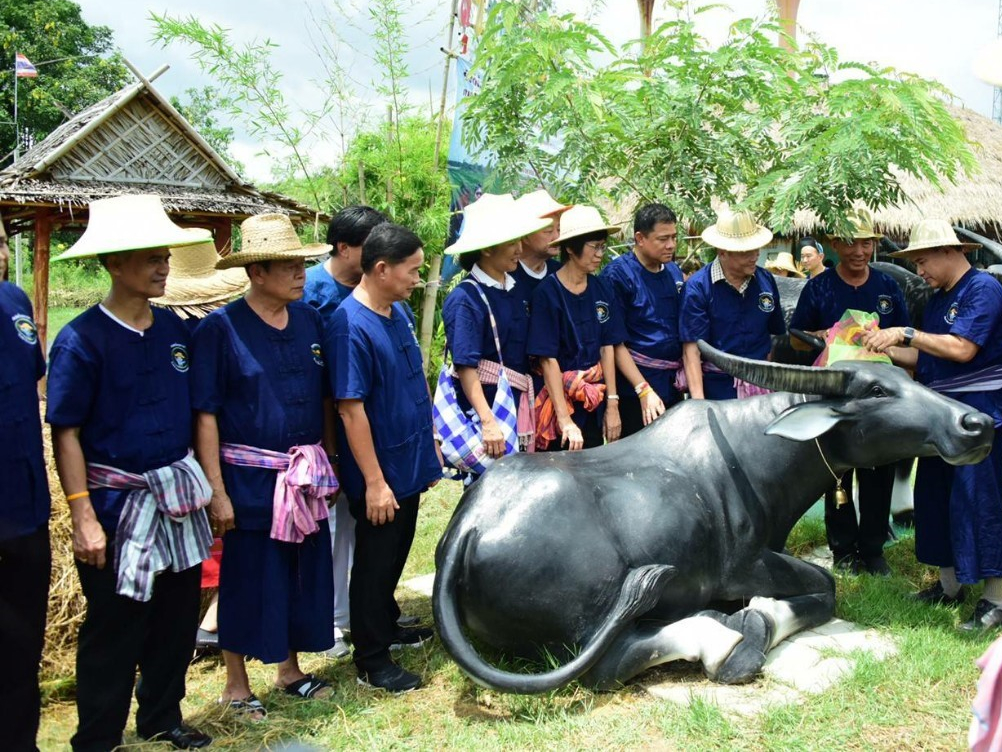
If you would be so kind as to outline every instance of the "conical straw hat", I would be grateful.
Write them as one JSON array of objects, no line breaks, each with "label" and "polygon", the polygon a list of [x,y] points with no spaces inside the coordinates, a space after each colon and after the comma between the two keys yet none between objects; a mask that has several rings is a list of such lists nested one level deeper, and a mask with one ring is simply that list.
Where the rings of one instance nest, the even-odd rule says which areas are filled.
[{"label": "conical straw hat", "polygon": [[553,219],[534,216],[518,206],[511,194],[495,194],[485,193],[476,201],[468,205],[464,210],[464,221],[462,233],[455,243],[443,250],[446,255],[458,255],[488,248],[518,239],[549,226]]},{"label": "conical straw hat", "polygon": [[211,233],[207,230],[196,230],[192,232],[175,224],[164,211],[160,198],[154,195],[128,195],[92,201],[89,206],[89,221],[84,233],[76,243],[53,261],[91,257],[105,254],[162,247],[178,247],[211,240]]},{"label": "conical straw hat", "polygon": [[539,189],[518,198],[515,203],[517,208],[529,216],[545,218],[551,218],[559,215],[571,209],[574,205],[563,205],[553,199],[545,189]]},{"label": "conical straw hat", "polygon": [[164,295],[150,301],[156,306],[181,308],[200,318],[210,311],[214,304],[227,301],[245,292],[249,285],[249,279],[243,269],[215,270],[220,257],[212,242],[203,242],[195,245],[171,248],[170,270]]},{"label": "conical straw hat", "polygon": [[311,258],[327,254],[332,248],[330,244],[313,243],[303,246],[288,215],[276,213],[267,213],[249,217],[241,223],[242,248],[217,262],[216,269],[222,270],[261,262]]}]

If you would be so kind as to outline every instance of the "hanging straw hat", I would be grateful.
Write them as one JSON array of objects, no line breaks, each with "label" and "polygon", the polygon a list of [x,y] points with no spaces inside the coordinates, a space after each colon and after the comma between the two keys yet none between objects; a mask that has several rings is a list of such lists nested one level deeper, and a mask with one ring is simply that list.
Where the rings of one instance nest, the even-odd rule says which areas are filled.
[{"label": "hanging straw hat", "polygon": [[734,211],[725,208],[718,212],[716,223],[705,229],[700,237],[707,244],[719,250],[738,252],[757,250],[770,243],[774,235],[769,229],[757,223],[750,211]]},{"label": "hanging straw hat", "polygon": [[608,225],[602,217],[598,209],[587,205],[575,205],[561,216],[560,227],[560,236],[554,241],[553,245],[559,244],[569,239],[601,231],[605,231],[612,235],[620,232],[620,227],[613,225]]},{"label": "hanging straw hat", "polygon": [[92,201],[89,206],[89,221],[84,233],[76,243],[53,261],[91,257],[106,254],[163,247],[178,247],[211,240],[211,231],[201,229],[190,231],[175,224],[164,211],[160,198],[154,195],[128,195]]},{"label": "hanging straw hat", "polygon": [[851,236],[845,237],[831,233],[825,233],[829,239],[842,240],[847,242],[851,240],[866,239],[872,239],[877,240],[883,237],[882,234],[875,232],[873,217],[869,210],[864,207],[860,207],[850,210],[847,214],[847,218],[853,229]]},{"label": "hanging straw hat", "polygon": [[303,246],[287,214],[267,213],[249,217],[241,223],[242,248],[217,262],[215,268],[221,270],[262,262],[313,258],[329,253],[332,248],[329,244],[313,243]]},{"label": "hanging straw hat", "polygon": [[770,259],[765,265],[765,268],[771,272],[782,271],[786,271],[796,278],[805,278],[804,274],[797,266],[791,252],[780,252],[774,259]]},{"label": "hanging straw hat", "polygon": [[924,250],[943,248],[953,248],[961,252],[966,253],[981,246],[977,243],[961,242],[948,221],[940,219],[926,219],[919,222],[911,231],[908,246],[904,249],[890,253],[891,257],[905,257]]},{"label": "hanging straw hat", "polygon": [[545,189],[539,189],[518,198],[515,203],[518,209],[527,215],[532,217],[551,218],[559,215],[571,209],[574,205],[563,205],[553,199]]},{"label": "hanging straw hat", "polygon": [[980,51],[973,61],[972,68],[976,76],[987,83],[997,86],[1002,86],[1002,39],[994,41]]},{"label": "hanging straw hat", "polygon": [[445,255],[458,255],[487,248],[518,239],[549,226],[553,219],[532,216],[519,207],[511,194],[495,194],[485,193],[476,201],[468,205],[464,210],[464,222],[461,235],[453,244],[444,250]]},{"label": "hanging straw hat", "polygon": [[249,279],[243,269],[216,270],[215,265],[220,259],[213,242],[201,242],[195,245],[171,249],[170,269],[164,295],[150,301],[155,305],[174,309],[193,318],[202,318],[223,302],[227,301],[245,292],[249,285]]}]

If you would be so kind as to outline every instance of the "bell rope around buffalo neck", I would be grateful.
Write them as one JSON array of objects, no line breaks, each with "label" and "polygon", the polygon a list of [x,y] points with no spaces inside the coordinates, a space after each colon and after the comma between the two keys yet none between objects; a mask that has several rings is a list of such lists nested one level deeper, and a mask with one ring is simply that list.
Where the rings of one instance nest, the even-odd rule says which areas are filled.
[{"label": "bell rope around buffalo neck", "polygon": [[826,467],[833,477],[836,483],[835,490],[835,502],[836,508],[840,508],[848,503],[848,496],[842,486],[842,478],[845,474],[839,475],[836,474],[827,460],[820,446],[819,440],[816,436],[814,440],[822,460]]}]

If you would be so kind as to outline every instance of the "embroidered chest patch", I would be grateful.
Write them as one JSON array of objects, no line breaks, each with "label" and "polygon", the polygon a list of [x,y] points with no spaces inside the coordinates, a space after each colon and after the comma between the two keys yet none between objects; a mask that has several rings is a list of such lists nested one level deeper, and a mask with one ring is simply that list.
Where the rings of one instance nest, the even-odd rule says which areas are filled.
[{"label": "embroidered chest patch", "polygon": [[892,313],[894,310],[893,298],[889,295],[879,295],[877,301],[877,312],[881,315],[886,315]]},{"label": "embroidered chest patch", "polygon": [[768,292],[761,292],[758,297],[758,306],[760,310],[766,313],[772,313],[775,309],[775,300],[773,295]]},{"label": "embroidered chest patch", "polygon": [[24,314],[14,314],[12,318],[13,325],[18,336],[21,340],[30,345],[35,345],[38,341],[37,329],[34,323],[30,317]]},{"label": "embroidered chest patch", "polygon": [[188,371],[190,365],[188,352],[186,346],[176,343],[171,345],[171,364],[177,371],[183,373]]},{"label": "embroidered chest patch", "polygon": [[322,349],[319,343],[313,343],[310,347],[313,359],[316,364],[320,366],[324,366],[324,361]]},{"label": "embroidered chest patch", "polygon": [[595,303],[597,319],[601,325],[609,321],[610,313],[609,303],[600,300]]}]

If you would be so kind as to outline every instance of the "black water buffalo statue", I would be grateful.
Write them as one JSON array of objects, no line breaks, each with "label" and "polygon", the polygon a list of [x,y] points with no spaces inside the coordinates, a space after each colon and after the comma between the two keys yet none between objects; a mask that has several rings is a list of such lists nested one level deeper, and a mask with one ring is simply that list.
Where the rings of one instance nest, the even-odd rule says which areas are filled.
[{"label": "black water buffalo statue", "polygon": [[[833,481],[833,472],[909,457],[939,455],[954,465],[980,461],[990,450],[994,432],[991,418],[914,383],[903,371],[883,363],[851,362],[820,370],[730,357],[700,342],[702,356],[729,373],[778,392],[742,401],[685,401],[635,435],[607,446],[575,453],[518,454],[504,458],[464,494],[436,552],[437,575],[433,597],[434,614],[445,649],[475,682],[507,692],[545,692],[577,679],[594,688],[610,689],[655,665],[678,659],[701,661],[709,678],[726,683],[748,682],[759,673],[769,650],[791,634],[827,622],[834,614],[835,582],[825,570],[772,549]],[[557,668],[534,674],[500,670],[479,655],[470,638],[513,656],[538,658],[544,650],[566,661]]]}]

